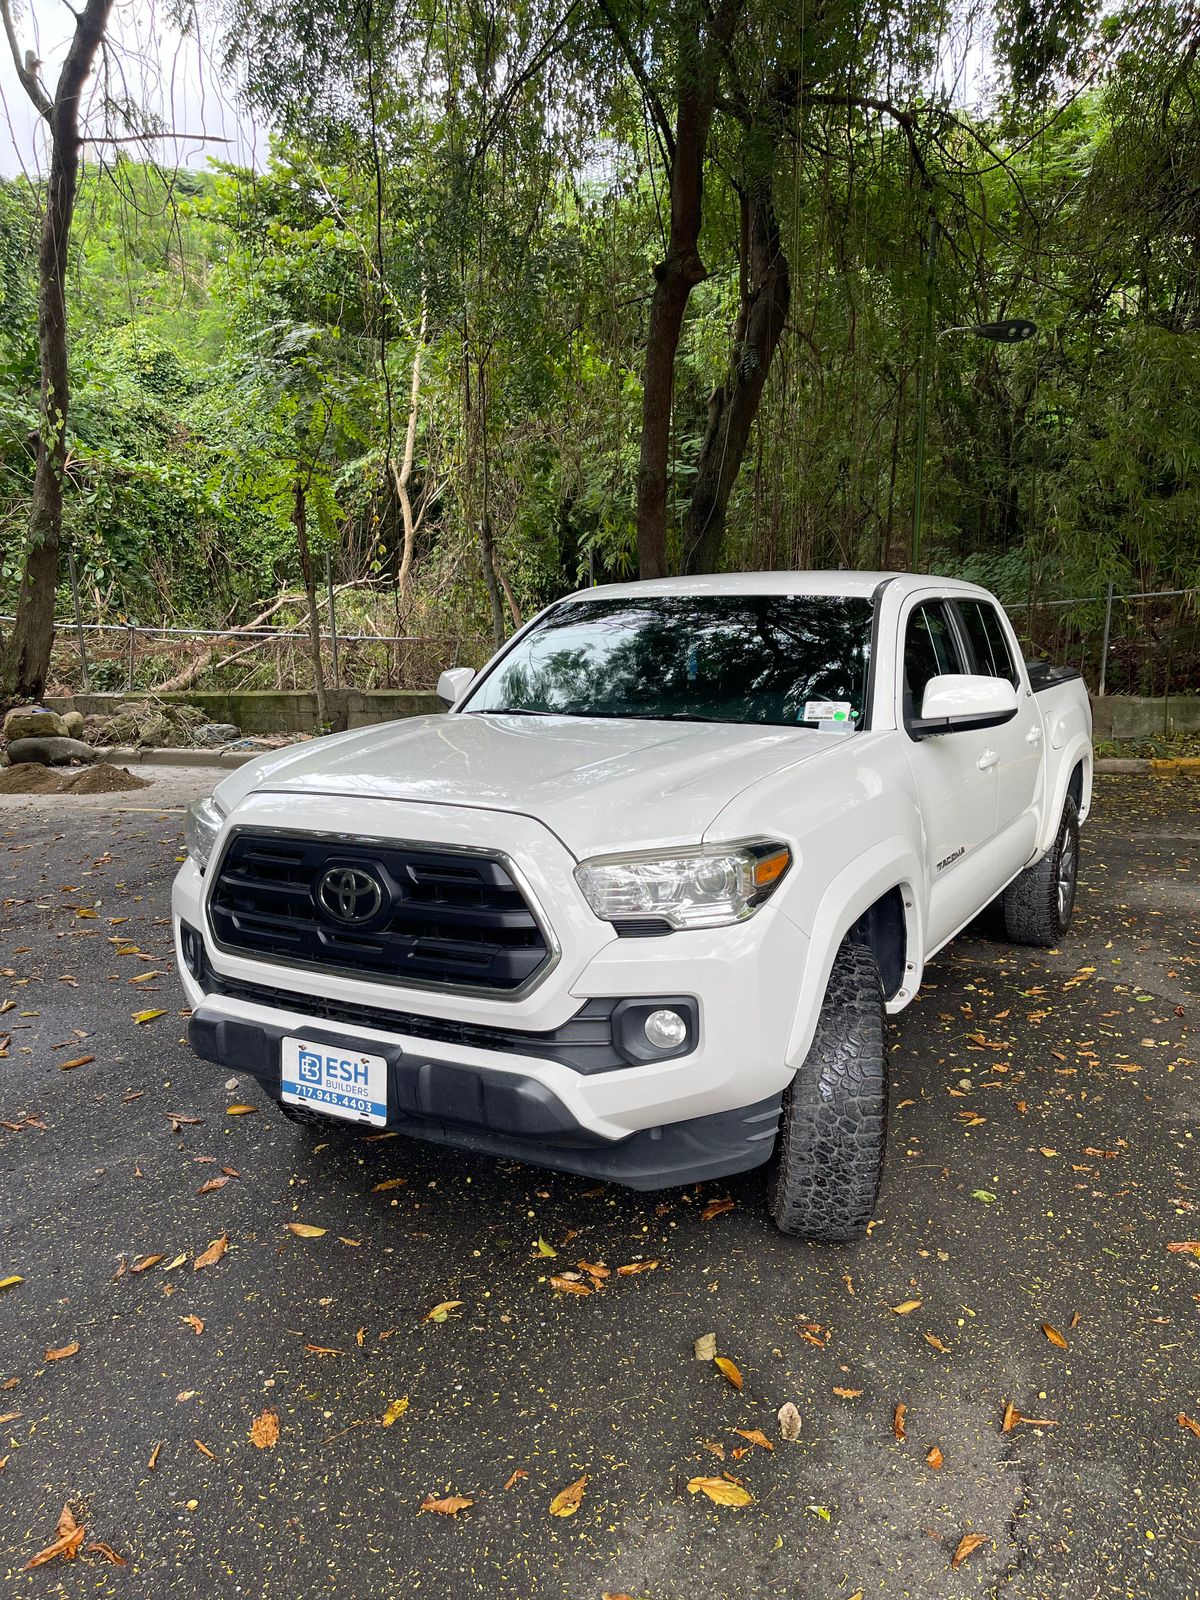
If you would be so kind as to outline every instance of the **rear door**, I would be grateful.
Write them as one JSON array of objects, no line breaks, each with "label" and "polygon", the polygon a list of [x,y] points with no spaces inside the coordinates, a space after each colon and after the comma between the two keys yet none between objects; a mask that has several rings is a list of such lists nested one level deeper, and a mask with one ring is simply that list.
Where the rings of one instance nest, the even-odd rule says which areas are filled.
[{"label": "rear door", "polygon": [[1038,811],[1044,767],[1043,726],[1038,705],[1018,661],[1016,650],[997,607],[987,599],[957,599],[955,605],[973,663],[967,670],[1008,680],[1018,692],[1018,713],[1011,721],[988,730],[988,741],[997,754],[996,864],[1003,882],[1021,870],[1035,850],[1038,831]]},{"label": "rear door", "polygon": [[941,598],[916,598],[902,615],[902,666],[898,720],[918,796],[924,827],[929,889],[927,950],[938,948],[991,897],[996,878],[992,844],[996,824],[997,794],[996,753],[990,730],[959,730],[918,739],[912,729],[928,681],[937,675],[970,671],[949,602]]}]

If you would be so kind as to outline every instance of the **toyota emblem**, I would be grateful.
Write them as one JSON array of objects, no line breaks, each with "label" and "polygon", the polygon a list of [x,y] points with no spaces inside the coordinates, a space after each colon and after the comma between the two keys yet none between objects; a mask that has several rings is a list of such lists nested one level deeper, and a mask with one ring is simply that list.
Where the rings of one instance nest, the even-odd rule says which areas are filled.
[{"label": "toyota emblem", "polygon": [[361,924],[372,920],[379,912],[383,903],[383,893],[380,883],[372,873],[358,867],[340,866],[328,869],[320,878],[317,888],[317,899],[322,909],[335,920],[347,924]]}]

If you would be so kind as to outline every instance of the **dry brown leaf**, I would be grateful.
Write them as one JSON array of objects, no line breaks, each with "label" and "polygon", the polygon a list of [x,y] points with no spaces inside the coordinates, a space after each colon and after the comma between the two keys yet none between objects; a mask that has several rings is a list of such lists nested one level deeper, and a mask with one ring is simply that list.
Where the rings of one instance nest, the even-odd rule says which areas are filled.
[{"label": "dry brown leaf", "polygon": [[989,1542],[990,1536],[982,1533],[973,1533],[963,1535],[956,1548],[951,1561],[951,1567],[958,1570],[976,1549]]},{"label": "dry brown leaf", "polygon": [[774,1445],[761,1430],[736,1428],[731,1430],[751,1443],[769,1451],[774,1451]]},{"label": "dry brown leaf", "polygon": [[409,1180],[405,1177],[394,1177],[376,1184],[373,1188],[372,1192],[377,1193],[386,1192],[407,1185]]},{"label": "dry brown leaf", "polygon": [[59,1070],[64,1071],[69,1071],[90,1064],[95,1061],[95,1055],[84,1055],[73,1059],[59,1063]]},{"label": "dry brown leaf", "polygon": [[304,1352],[321,1357],[330,1356],[340,1356],[346,1354],[343,1349],[335,1347],[326,1347],[311,1343],[307,1343],[303,1346]]},{"label": "dry brown leaf", "polygon": [[85,1536],[84,1526],[77,1522],[69,1507],[65,1504],[57,1525],[55,1540],[40,1551],[25,1565],[25,1571],[37,1568],[59,1557],[69,1560],[74,1559]]},{"label": "dry brown leaf", "polygon": [[793,1402],[787,1401],[778,1409],[777,1418],[781,1436],[786,1442],[794,1442],[799,1439],[801,1428],[801,1418],[798,1410]]},{"label": "dry brown leaf", "polygon": [[852,1399],[860,1397],[864,1391],[860,1388],[851,1388],[839,1386],[834,1386],[832,1391],[836,1396],[846,1399]]},{"label": "dry brown leaf", "polygon": [[460,1496],[450,1496],[440,1499],[432,1495],[427,1495],[419,1507],[419,1512],[429,1512],[453,1516],[459,1512],[471,1507],[474,1503],[473,1499]]},{"label": "dry brown leaf", "polygon": [[930,1332],[926,1331],[923,1335],[924,1338],[933,1348],[941,1353],[949,1354],[951,1350],[937,1336]]},{"label": "dry brown leaf", "polygon": [[223,1175],[209,1179],[196,1190],[197,1195],[202,1195],[223,1189],[231,1180],[229,1176]]},{"label": "dry brown leaf", "polygon": [[143,1272],[151,1268],[156,1264],[164,1259],[164,1253],[158,1253],[143,1256],[130,1266],[129,1271],[134,1274]]},{"label": "dry brown leaf", "polygon": [[87,1553],[97,1553],[113,1564],[122,1567],[128,1565],[127,1559],[116,1552],[110,1545],[102,1541],[95,1541],[86,1546]]},{"label": "dry brown leaf", "polygon": [[21,1418],[23,1413],[19,1411],[0,1414],[0,1427]]},{"label": "dry brown leaf", "polygon": [[707,1201],[700,1214],[701,1221],[708,1221],[735,1208],[736,1202],[730,1197]]},{"label": "dry brown leaf", "polygon": [[743,1386],[743,1377],[738,1367],[730,1358],[719,1356],[714,1358],[714,1364],[731,1385],[740,1391]]},{"label": "dry brown leaf", "polygon": [[1200,1437],[1200,1422],[1181,1411],[1177,1417],[1177,1423],[1182,1427],[1189,1430],[1198,1437]]},{"label": "dry brown leaf", "polygon": [[223,1234],[209,1244],[206,1250],[194,1260],[193,1265],[194,1270],[201,1270],[219,1262],[226,1252],[229,1240],[227,1234]]},{"label": "dry brown leaf", "polygon": [[894,1407],[893,1424],[894,1435],[897,1441],[903,1443],[906,1439],[906,1416],[907,1406],[903,1403],[899,1403]]},{"label": "dry brown leaf", "polygon": [[409,1406],[409,1397],[405,1395],[393,1401],[389,1404],[380,1420],[383,1427],[390,1427],[406,1412]]},{"label": "dry brown leaf", "polygon": [[692,1493],[703,1493],[716,1504],[731,1507],[743,1507],[753,1503],[753,1497],[742,1485],[731,1482],[724,1478],[697,1477],[689,1481],[688,1490]]},{"label": "dry brown leaf", "polygon": [[1184,1240],[1167,1243],[1166,1248],[1170,1253],[1189,1253],[1200,1257],[1200,1240]]},{"label": "dry brown leaf", "polygon": [[940,1471],[944,1463],[944,1457],[938,1445],[933,1445],[926,1454],[925,1460],[928,1467],[933,1471]]},{"label": "dry brown leaf", "polygon": [[5,1471],[10,1456],[6,1455],[0,1458],[0,1472]]},{"label": "dry brown leaf", "polygon": [[278,1442],[280,1435],[280,1418],[274,1410],[268,1408],[252,1420],[249,1431],[251,1442],[259,1449],[273,1448]]},{"label": "dry brown leaf", "polygon": [[77,1340],[64,1346],[45,1350],[45,1362],[55,1362],[71,1358],[78,1353],[80,1346]]},{"label": "dry brown leaf", "polygon": [[186,1316],[181,1317],[181,1321],[193,1329],[194,1333],[198,1336],[204,1332],[205,1324],[203,1320],[195,1314],[191,1314]]},{"label": "dry brown leaf", "polygon": [[574,1515],[578,1510],[583,1499],[585,1487],[589,1481],[589,1475],[585,1474],[554,1496],[549,1509],[552,1516],[564,1518]]},{"label": "dry brown leaf", "polygon": [[657,1259],[648,1261],[640,1261],[624,1265],[618,1267],[617,1271],[619,1275],[636,1275],[657,1269],[660,1263]]},{"label": "dry brown leaf", "polygon": [[462,1306],[463,1302],[459,1301],[441,1302],[428,1312],[422,1320],[430,1322],[443,1323],[447,1320],[450,1312]]},{"label": "dry brown leaf", "polygon": [[891,1310],[898,1315],[907,1315],[918,1309],[922,1306],[923,1301],[919,1299],[909,1299],[891,1307]]},{"label": "dry brown leaf", "polygon": [[1064,1350],[1069,1348],[1068,1343],[1064,1337],[1058,1330],[1048,1323],[1043,1323],[1040,1328],[1047,1340],[1056,1347]]},{"label": "dry brown leaf", "polygon": [[196,1448],[205,1456],[210,1459],[217,1459],[214,1452],[197,1437],[193,1442]]},{"label": "dry brown leaf", "polygon": [[153,1471],[156,1469],[159,1457],[163,1446],[162,1441],[158,1441],[154,1446],[147,1464],[147,1471]]},{"label": "dry brown leaf", "polygon": [[708,1362],[716,1358],[716,1333],[707,1333],[694,1340],[694,1351],[695,1359]]},{"label": "dry brown leaf", "polygon": [[504,1491],[510,1490],[520,1479],[527,1478],[528,1474],[526,1470],[518,1468],[514,1470],[503,1486]]},{"label": "dry brown leaf", "polygon": [[322,1227],[299,1222],[287,1222],[286,1227],[295,1236],[305,1238],[317,1238],[326,1236],[328,1230]]},{"label": "dry brown leaf", "polygon": [[557,1291],[578,1296],[587,1296],[593,1292],[593,1287],[580,1281],[560,1276],[551,1276],[548,1281],[551,1287]]},{"label": "dry brown leaf", "polygon": [[595,1282],[598,1287],[602,1287],[603,1281],[611,1276],[611,1270],[603,1263],[591,1263],[580,1259],[576,1264],[578,1268],[588,1274]]},{"label": "dry brown leaf", "polygon": [[1016,1409],[1011,1402],[1006,1402],[1002,1424],[1002,1432],[1008,1433],[1022,1420],[1021,1415]]}]

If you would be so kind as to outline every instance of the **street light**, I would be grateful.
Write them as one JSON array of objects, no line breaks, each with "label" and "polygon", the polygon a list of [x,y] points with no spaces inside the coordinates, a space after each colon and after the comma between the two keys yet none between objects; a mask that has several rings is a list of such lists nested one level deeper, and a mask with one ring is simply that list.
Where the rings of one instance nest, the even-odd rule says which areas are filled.
[{"label": "street light", "polygon": [[[917,432],[912,543],[912,566],[914,571],[918,569],[923,515],[923,486],[925,459],[928,386],[932,352],[932,293],[928,301],[920,385]],[[946,327],[937,333],[939,339],[949,334],[964,333],[998,344],[1019,344],[1033,338],[1037,332],[1037,324],[1029,318],[1010,318],[995,322]],[[930,255],[932,259],[934,234],[931,226]],[[932,276],[930,271],[929,285],[932,290]]]}]

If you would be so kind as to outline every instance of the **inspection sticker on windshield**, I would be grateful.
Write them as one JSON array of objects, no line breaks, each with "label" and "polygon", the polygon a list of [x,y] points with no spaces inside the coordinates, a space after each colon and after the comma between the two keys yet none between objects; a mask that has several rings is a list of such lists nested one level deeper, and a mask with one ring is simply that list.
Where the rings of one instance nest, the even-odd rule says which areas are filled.
[{"label": "inspection sticker on windshield", "polygon": [[292,1037],[282,1039],[281,1072],[281,1099],[284,1104],[300,1106],[335,1117],[381,1126],[387,1122],[387,1062],[384,1057],[341,1049]]},{"label": "inspection sticker on windshield", "polygon": [[852,707],[849,702],[811,701],[805,703],[804,712],[802,720],[823,722],[831,721],[839,725],[849,723],[852,718]]}]

